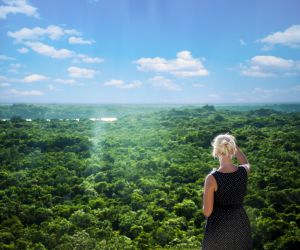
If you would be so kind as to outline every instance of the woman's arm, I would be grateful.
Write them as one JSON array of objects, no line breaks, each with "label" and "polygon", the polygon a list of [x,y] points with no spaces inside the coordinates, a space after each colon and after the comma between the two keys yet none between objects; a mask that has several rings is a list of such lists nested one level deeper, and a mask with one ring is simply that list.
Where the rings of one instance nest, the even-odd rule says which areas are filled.
[{"label": "woman's arm", "polygon": [[207,217],[209,217],[211,214],[213,210],[214,199],[215,183],[216,182],[213,176],[214,175],[208,174],[205,180],[204,188],[203,203],[203,214]]},{"label": "woman's arm", "polygon": [[240,147],[236,147],[236,153],[235,155],[240,165],[242,165],[246,168],[247,172],[250,172],[250,165],[247,159],[247,158],[243,152],[240,152],[242,151],[238,148]]}]

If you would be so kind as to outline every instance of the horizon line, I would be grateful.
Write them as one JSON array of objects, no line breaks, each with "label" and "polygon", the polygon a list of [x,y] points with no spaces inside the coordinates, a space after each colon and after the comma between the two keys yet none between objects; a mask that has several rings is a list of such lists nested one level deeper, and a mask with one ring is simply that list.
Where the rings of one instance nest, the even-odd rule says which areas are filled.
[{"label": "horizon line", "polygon": [[204,102],[190,102],[192,103],[184,102],[172,102],[168,103],[164,102],[153,102],[145,103],[139,102],[135,103],[125,102],[127,103],[117,102],[85,102],[33,102],[0,102],[0,105],[12,105],[16,104],[23,105],[259,105],[278,104],[282,105],[295,104],[300,104],[300,100],[299,102],[244,102],[240,103],[236,102],[226,102],[222,103],[222,102],[218,103],[218,102],[214,103]]}]

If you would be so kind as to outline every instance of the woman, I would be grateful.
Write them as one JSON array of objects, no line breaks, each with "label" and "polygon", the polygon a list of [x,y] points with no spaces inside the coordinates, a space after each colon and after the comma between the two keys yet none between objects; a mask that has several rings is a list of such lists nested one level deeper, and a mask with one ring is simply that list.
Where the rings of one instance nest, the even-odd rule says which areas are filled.
[{"label": "woman", "polygon": [[[236,144],[235,138],[227,133],[216,136],[212,143],[213,149],[212,156],[218,157],[220,166],[217,170],[213,170],[205,179],[203,200],[203,212],[206,218],[205,231],[202,246],[202,250],[248,250],[253,249],[250,224],[249,219],[242,205],[247,188],[247,181],[250,170],[250,165],[245,155],[240,150]],[[232,162],[233,155],[237,158],[240,166],[235,166]]]}]

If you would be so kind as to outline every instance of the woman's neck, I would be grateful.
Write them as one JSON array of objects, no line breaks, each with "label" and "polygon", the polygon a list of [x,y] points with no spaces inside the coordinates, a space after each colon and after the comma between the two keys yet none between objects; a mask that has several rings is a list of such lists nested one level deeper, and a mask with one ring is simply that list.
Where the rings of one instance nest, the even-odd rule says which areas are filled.
[{"label": "woman's neck", "polygon": [[230,157],[221,157],[223,158],[219,158],[220,168],[225,169],[223,168],[228,169],[226,168],[231,169],[234,167],[234,166]]}]

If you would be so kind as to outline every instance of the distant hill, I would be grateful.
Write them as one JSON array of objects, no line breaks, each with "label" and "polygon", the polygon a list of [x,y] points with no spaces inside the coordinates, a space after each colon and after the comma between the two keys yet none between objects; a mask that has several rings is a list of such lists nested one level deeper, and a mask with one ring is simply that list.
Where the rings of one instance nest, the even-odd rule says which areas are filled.
[{"label": "distant hill", "polygon": [[[180,110],[188,108],[200,108],[220,110],[241,111],[269,110],[273,110],[283,112],[300,112],[300,104],[294,104],[221,104],[211,105],[195,104],[191,105],[183,104],[0,104],[0,119],[9,119],[13,117],[20,117],[24,119],[75,119],[79,118],[82,119],[87,118],[112,116],[117,117],[122,117],[126,115],[143,114],[149,113],[157,111],[175,109]],[[261,113],[265,113],[268,115],[266,111],[261,111]]]}]

